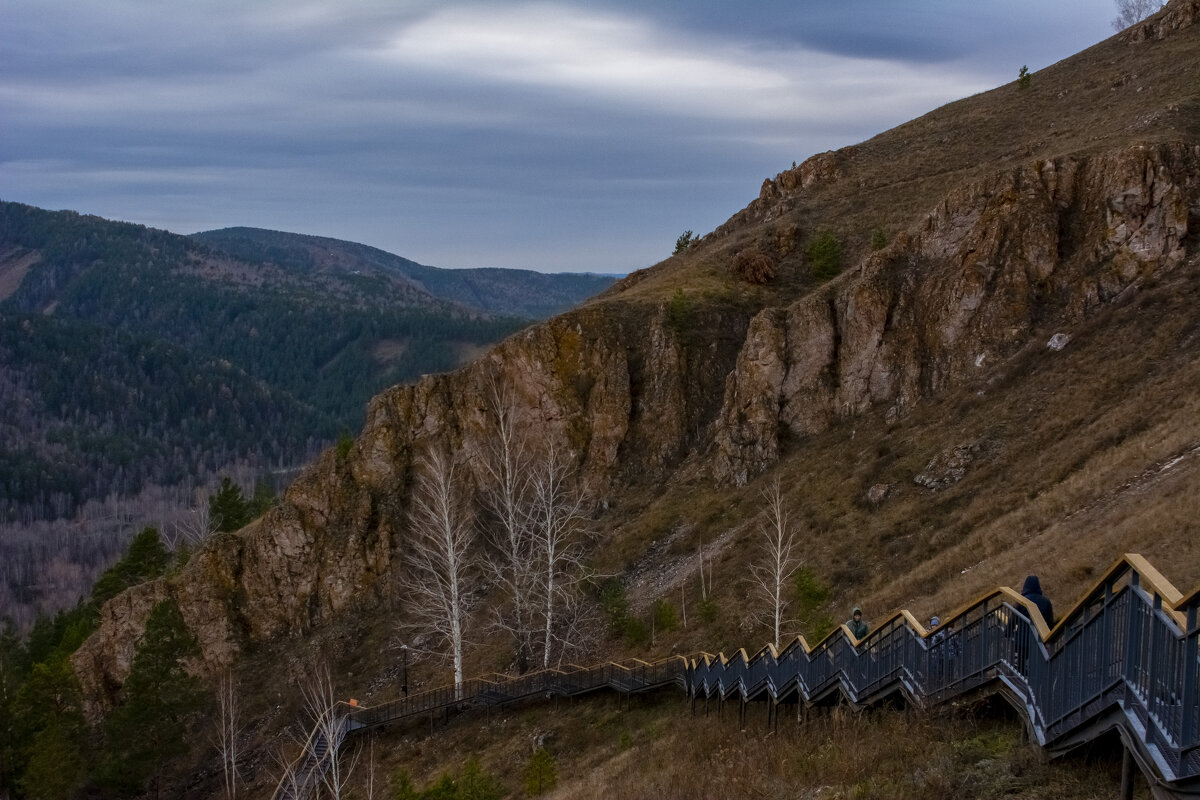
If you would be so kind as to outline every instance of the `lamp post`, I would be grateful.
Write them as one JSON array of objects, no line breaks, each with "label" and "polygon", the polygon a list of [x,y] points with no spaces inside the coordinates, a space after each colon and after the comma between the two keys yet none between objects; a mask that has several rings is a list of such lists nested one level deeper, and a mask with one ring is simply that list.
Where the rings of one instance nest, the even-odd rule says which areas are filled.
[{"label": "lamp post", "polygon": [[408,689],[408,646],[405,644],[401,647],[403,655],[403,666],[402,689],[403,695],[407,698],[409,692]]}]

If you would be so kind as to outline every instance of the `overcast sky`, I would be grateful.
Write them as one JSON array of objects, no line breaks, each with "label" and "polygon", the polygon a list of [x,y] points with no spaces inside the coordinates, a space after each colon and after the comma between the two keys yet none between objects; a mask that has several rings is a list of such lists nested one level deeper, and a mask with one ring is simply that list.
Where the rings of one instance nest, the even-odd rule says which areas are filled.
[{"label": "overcast sky", "polygon": [[940,105],[1015,79],[1021,64],[1038,70],[1111,35],[1112,0],[720,0],[460,3],[417,0],[0,0],[0,198],[142,223],[182,233],[243,224],[363,242],[436,267],[488,266],[623,273],[665,258],[684,229],[706,234],[756,196],[762,180],[817,152],[857,142]]}]

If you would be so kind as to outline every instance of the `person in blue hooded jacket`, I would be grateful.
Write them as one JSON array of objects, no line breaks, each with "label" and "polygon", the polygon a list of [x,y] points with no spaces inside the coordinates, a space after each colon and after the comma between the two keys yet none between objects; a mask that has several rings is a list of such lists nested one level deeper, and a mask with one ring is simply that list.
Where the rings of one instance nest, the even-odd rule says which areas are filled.
[{"label": "person in blue hooded jacket", "polygon": [[1038,576],[1029,574],[1025,580],[1021,594],[1036,605],[1041,613],[1048,627],[1053,628],[1055,622],[1052,603],[1043,593]]}]

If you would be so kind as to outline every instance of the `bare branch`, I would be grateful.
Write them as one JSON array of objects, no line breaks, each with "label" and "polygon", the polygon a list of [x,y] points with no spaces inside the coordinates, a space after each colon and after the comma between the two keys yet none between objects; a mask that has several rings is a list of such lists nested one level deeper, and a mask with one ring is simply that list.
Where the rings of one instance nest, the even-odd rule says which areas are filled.
[{"label": "bare branch", "polygon": [[163,535],[170,550],[175,551],[181,543],[193,548],[197,548],[205,542],[216,530],[216,522],[211,517],[207,504],[202,503],[188,511],[184,517],[175,521],[168,532]]},{"label": "bare branch", "polygon": [[1118,15],[1112,21],[1113,28],[1117,31],[1121,31],[1137,23],[1161,9],[1164,4],[1161,0],[1115,0]]},{"label": "bare branch", "polygon": [[272,754],[279,772],[276,791],[274,796],[278,798],[287,798],[291,800],[305,800],[312,795],[301,776],[301,772],[299,768],[300,759],[288,759],[281,750],[276,750]]},{"label": "bare branch", "polygon": [[340,800],[358,759],[357,754],[344,766],[340,751],[348,731],[346,715],[338,706],[328,665],[316,664],[302,680],[299,687],[305,710],[312,722],[312,730],[304,746],[307,758],[311,765],[311,774],[300,776],[301,782],[308,787],[318,782],[310,779],[315,776],[335,800]]}]

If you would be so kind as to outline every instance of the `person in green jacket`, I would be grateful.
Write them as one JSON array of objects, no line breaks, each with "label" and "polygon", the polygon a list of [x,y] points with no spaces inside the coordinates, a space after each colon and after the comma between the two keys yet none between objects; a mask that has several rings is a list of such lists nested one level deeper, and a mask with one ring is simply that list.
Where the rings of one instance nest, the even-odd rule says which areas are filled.
[{"label": "person in green jacket", "polygon": [[847,621],[846,625],[854,636],[856,640],[860,641],[867,636],[869,629],[868,624],[863,620],[861,608],[854,606],[851,619]]}]

